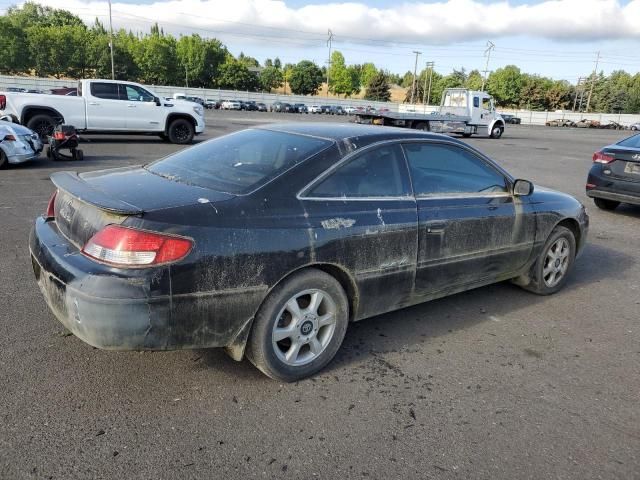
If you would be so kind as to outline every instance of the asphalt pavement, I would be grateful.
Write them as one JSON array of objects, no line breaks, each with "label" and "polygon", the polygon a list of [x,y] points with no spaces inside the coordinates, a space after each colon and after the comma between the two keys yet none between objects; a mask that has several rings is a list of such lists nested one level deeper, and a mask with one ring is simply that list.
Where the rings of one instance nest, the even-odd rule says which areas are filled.
[{"label": "asphalt pavement", "polygon": [[[538,297],[505,282],[349,325],[344,345],[330,366],[314,378],[287,385],[268,379],[247,361],[236,363],[220,350],[161,352],[112,352],[97,350],[66,333],[47,308],[34,280],[28,252],[28,234],[35,217],[42,214],[53,189],[48,176],[57,170],[92,170],[145,163],[180,149],[151,136],[86,136],[84,162],[51,162],[44,159],[0,172],[0,479],[112,479],[370,478],[375,479],[627,479],[640,478],[640,207],[621,206],[616,212],[599,211],[583,193],[593,151],[630,133],[624,132],[514,126],[500,140],[473,138],[468,140],[518,177],[574,195],[587,205],[592,220],[588,243],[565,289],[554,296]],[[327,116],[208,111],[206,132],[198,141],[258,124],[276,121],[341,121],[346,119]]]}]

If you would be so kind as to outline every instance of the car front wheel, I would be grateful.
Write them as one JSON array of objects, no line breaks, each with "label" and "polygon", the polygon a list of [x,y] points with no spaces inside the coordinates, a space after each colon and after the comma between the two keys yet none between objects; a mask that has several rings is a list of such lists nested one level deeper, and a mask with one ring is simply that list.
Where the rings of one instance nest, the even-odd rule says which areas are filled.
[{"label": "car front wheel", "polygon": [[193,124],[189,121],[185,119],[179,118],[180,119],[173,120],[169,126],[168,131],[168,136],[171,143],[178,144],[190,144],[194,137],[194,129]]},{"label": "car front wheel", "polygon": [[343,341],[348,323],[348,302],[347,297],[339,282],[325,272],[314,269],[308,269],[295,274],[274,289],[266,299],[256,316],[247,346],[247,356],[254,365],[269,377],[288,382],[296,381],[314,374],[322,369],[332,360]]},{"label": "car front wheel", "polygon": [[573,267],[576,251],[576,240],[572,231],[564,226],[556,226],[552,231],[535,263],[530,271],[524,283],[520,277],[514,281],[531,292],[541,295],[549,295],[557,292],[564,286]]}]

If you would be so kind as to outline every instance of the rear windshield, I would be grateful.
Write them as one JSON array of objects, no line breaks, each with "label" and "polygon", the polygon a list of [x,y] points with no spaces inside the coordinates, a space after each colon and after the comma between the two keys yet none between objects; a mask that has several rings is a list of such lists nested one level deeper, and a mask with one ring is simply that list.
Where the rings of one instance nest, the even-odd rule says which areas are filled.
[{"label": "rear windshield", "polygon": [[640,134],[635,135],[618,142],[618,145],[626,147],[639,148],[640,148]]},{"label": "rear windshield", "polygon": [[145,167],[153,173],[177,181],[234,194],[243,194],[253,191],[292,167],[328,147],[332,143],[326,140],[279,132],[257,129],[249,129],[240,132],[207,141],[164,158]]}]

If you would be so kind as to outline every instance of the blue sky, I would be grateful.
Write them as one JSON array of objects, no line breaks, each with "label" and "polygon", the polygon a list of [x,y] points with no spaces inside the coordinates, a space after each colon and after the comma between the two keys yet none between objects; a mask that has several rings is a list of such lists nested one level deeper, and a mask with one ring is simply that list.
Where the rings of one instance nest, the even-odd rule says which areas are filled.
[{"label": "blue sky", "polygon": [[[496,45],[489,66],[490,71],[508,64],[516,64],[524,71],[574,82],[581,76],[589,75],[593,69],[597,51],[602,52],[599,69],[607,73],[621,68],[632,73],[640,72],[640,0],[514,0],[497,2],[490,0],[441,0],[400,2],[389,0],[335,0],[332,4],[302,0],[113,0],[114,25],[145,32],[154,21],[173,34],[192,33],[219,38],[236,56],[241,51],[262,60],[279,56],[284,63],[310,59],[320,64],[326,62],[329,53],[326,44],[327,28],[334,32],[333,47],[343,53],[347,63],[373,62],[378,66],[401,74],[414,68],[415,50],[420,50],[419,68],[427,61],[435,61],[437,71],[448,74],[453,68],[484,69],[485,61],[483,54],[488,39]],[[89,22],[97,15],[106,20],[107,2],[86,0],[39,0],[43,4],[70,9]],[[6,6],[6,0],[0,0],[0,6]]]}]

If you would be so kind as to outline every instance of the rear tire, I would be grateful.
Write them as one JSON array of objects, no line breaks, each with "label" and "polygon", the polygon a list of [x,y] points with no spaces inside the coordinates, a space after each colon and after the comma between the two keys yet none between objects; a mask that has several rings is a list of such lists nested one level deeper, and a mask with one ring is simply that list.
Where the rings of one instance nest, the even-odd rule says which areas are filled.
[{"label": "rear tire", "polygon": [[195,134],[193,125],[190,121],[180,118],[179,119],[173,120],[169,126],[168,131],[168,138],[171,143],[183,145],[190,144],[193,139]]},{"label": "rear tire", "polygon": [[462,136],[464,138],[469,138],[473,135],[470,133],[463,133]]},{"label": "rear tire", "polygon": [[3,150],[0,149],[0,169],[3,169],[7,167],[8,165],[8,159],[6,155]]},{"label": "rear tire", "polygon": [[76,149],[74,155],[75,158],[74,159],[78,161],[82,161],[84,158],[83,151],[80,149]]},{"label": "rear tire", "polygon": [[514,279],[515,283],[527,290],[540,295],[551,295],[563,288],[573,267],[576,251],[576,241],[573,232],[564,226],[556,226],[551,232],[538,258],[523,282],[523,278]]},{"label": "rear tire", "polygon": [[286,382],[293,382],[310,376],[321,370],[331,361],[342,344],[348,324],[349,308],[346,294],[337,280],[325,272],[314,269],[308,269],[295,274],[273,289],[266,299],[256,315],[247,346],[247,356],[254,365],[269,377]]},{"label": "rear tire", "polygon": [[32,130],[40,136],[40,138],[43,142],[47,141],[48,137],[52,135],[55,127],[56,123],[55,119],[50,115],[46,114],[37,114],[30,118],[28,122],[26,123],[26,127]]},{"label": "rear tire", "polygon": [[597,207],[604,210],[610,211],[614,210],[619,206],[621,202],[610,200],[599,198],[594,198],[594,202]]}]

